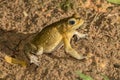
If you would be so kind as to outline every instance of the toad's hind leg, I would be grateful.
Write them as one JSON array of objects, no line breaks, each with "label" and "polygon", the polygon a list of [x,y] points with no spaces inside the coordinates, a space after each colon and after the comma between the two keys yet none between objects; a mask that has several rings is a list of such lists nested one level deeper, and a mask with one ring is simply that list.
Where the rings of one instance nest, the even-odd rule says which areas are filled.
[{"label": "toad's hind leg", "polygon": [[80,60],[80,59],[84,59],[85,57],[77,53],[77,51],[72,48],[70,44],[70,39],[67,38],[69,37],[64,37],[63,39],[65,50],[65,51],[71,55],[73,57]]},{"label": "toad's hind leg", "polygon": [[43,54],[43,47],[39,47],[37,50],[38,51],[34,54],[39,55]]}]

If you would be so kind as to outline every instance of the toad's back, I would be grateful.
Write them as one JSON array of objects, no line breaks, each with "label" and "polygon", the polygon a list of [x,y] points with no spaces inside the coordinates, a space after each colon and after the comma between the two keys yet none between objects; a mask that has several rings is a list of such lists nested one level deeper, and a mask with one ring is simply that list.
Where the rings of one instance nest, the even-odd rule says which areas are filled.
[{"label": "toad's back", "polygon": [[46,52],[50,52],[54,50],[61,41],[62,40],[62,36],[59,32],[56,26],[49,26],[45,28],[41,31],[41,32],[37,34],[37,36],[33,39],[32,44],[36,45],[36,47],[41,48],[39,47],[43,47],[43,51]]}]

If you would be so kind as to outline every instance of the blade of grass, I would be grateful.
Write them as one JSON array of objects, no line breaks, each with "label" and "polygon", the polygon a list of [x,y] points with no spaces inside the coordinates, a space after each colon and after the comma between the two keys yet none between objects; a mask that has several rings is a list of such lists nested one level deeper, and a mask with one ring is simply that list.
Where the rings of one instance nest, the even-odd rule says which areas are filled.
[{"label": "blade of grass", "polygon": [[77,71],[76,74],[79,75],[80,78],[84,80],[93,80],[93,78],[80,72],[81,71]]},{"label": "blade of grass", "polygon": [[109,2],[117,4],[120,4],[120,0],[106,0]]}]

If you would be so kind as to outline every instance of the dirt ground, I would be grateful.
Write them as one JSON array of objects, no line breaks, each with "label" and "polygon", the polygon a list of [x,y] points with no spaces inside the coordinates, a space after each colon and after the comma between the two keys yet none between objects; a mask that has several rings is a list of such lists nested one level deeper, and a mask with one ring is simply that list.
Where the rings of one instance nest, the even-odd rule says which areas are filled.
[{"label": "dirt ground", "polygon": [[[109,3],[105,0],[94,0],[91,3],[92,0],[73,0],[73,2],[67,2],[64,0],[0,0],[0,80],[78,80],[76,79],[81,80],[77,74],[76,75],[76,71],[79,71],[85,74],[90,76],[95,80],[103,80],[103,79],[102,75],[109,76],[107,77],[111,80],[120,80],[120,6],[118,5]],[[33,64],[26,68],[16,64],[11,64],[7,63],[4,59],[4,56],[7,55],[20,59],[25,59],[24,55],[23,46],[33,38],[33,36],[37,34],[41,30],[48,25],[65,18],[70,16],[76,11],[85,21],[85,22],[81,28],[77,30],[82,33],[87,33],[89,36],[85,39],[81,39],[77,41],[76,42],[76,37],[73,37],[71,43],[74,49],[75,49],[80,53],[85,55],[89,54],[93,56],[92,57],[88,59],[84,60],[77,60],[73,58],[66,54],[63,46],[62,48],[55,51],[51,54],[44,54],[40,56],[40,66],[38,67]]]}]

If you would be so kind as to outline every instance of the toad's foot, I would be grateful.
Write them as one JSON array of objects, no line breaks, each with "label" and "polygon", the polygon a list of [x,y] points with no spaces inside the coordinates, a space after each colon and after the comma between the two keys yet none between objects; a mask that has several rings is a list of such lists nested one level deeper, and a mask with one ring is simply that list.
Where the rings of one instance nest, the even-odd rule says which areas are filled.
[{"label": "toad's foot", "polygon": [[30,63],[34,63],[35,65],[39,66],[39,62],[38,57],[32,54],[29,54],[30,62]]},{"label": "toad's foot", "polygon": [[76,31],[75,31],[74,35],[78,36],[77,37],[77,41],[78,40],[81,38],[85,38],[89,35],[87,34],[83,34]]},{"label": "toad's foot", "polygon": [[75,58],[79,60],[85,59],[88,57],[86,56],[80,55]]},{"label": "toad's foot", "polygon": [[79,60],[84,59],[88,58],[86,57],[88,56],[84,56],[79,54],[72,48],[68,49],[66,49],[67,54],[68,53],[73,57]]}]

